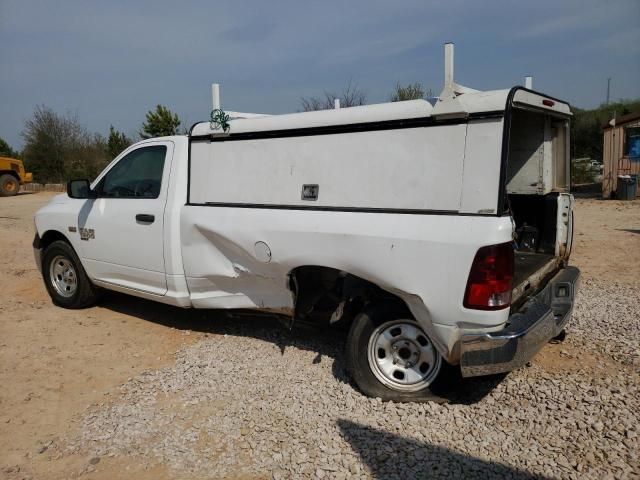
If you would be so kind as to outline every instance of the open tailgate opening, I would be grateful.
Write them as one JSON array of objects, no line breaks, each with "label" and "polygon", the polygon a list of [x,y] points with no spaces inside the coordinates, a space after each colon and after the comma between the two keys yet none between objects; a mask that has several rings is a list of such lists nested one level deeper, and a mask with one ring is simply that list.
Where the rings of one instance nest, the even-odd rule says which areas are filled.
[{"label": "open tailgate opening", "polygon": [[517,90],[510,107],[509,123],[505,132],[508,137],[505,183],[504,187],[506,204],[514,223],[514,238],[515,254],[513,292],[512,297],[514,305],[522,302],[526,297],[540,289],[567,261],[571,247],[573,198],[570,194],[569,147],[569,127],[570,111],[567,104],[526,90]]}]

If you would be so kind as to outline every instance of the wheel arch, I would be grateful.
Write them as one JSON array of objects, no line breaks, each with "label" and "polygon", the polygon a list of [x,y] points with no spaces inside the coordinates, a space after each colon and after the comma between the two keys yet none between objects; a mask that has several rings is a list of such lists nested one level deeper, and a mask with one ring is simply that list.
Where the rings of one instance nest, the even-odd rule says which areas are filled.
[{"label": "wheel arch", "polygon": [[59,240],[64,241],[70,245],[75,251],[73,245],[67,236],[57,230],[46,230],[40,237],[38,248],[43,251],[50,245],[54,242]]},{"label": "wheel arch", "polygon": [[19,174],[13,170],[0,170],[0,176],[3,175],[7,174],[11,175],[17,179],[20,183],[21,180]]},{"label": "wheel arch", "polygon": [[299,265],[288,272],[289,288],[293,294],[294,306],[294,319],[309,321],[322,325],[339,323],[347,329],[355,317],[364,308],[368,309],[378,305],[394,309],[399,315],[416,320],[423,328],[442,356],[446,359],[452,358],[449,347],[441,338],[438,331],[434,327],[427,307],[420,296],[412,293],[386,288],[373,281],[341,269],[320,265]]},{"label": "wheel arch", "polygon": [[374,301],[382,301],[395,304],[400,308],[406,308],[404,301],[396,295],[387,291],[371,281],[349,272],[332,267],[317,265],[301,265],[290,270],[288,274],[289,282],[289,287],[294,296],[294,309],[297,315],[303,317],[313,310],[320,311],[330,314],[334,314],[340,303],[359,301],[363,306]]},{"label": "wheel arch", "polygon": [[[82,260],[78,254],[76,249],[68,237],[58,230],[48,230],[43,233],[41,239],[37,233],[34,242],[34,247],[40,258],[40,268],[45,284],[45,286],[54,303],[59,306],[72,309],[83,308],[93,305],[99,297],[99,291],[85,270]],[[47,249],[57,242],[61,243],[57,250],[62,249],[65,255],[71,263],[74,263],[75,276],[77,279],[77,293],[71,293],[69,297],[55,293],[56,288],[50,280],[51,273],[50,264],[45,264],[47,253]],[[52,255],[59,255],[55,251]]]},{"label": "wheel arch", "polygon": [[33,242],[34,254],[40,258],[36,258],[37,262],[39,259],[39,269],[41,269],[45,251],[47,247],[56,241],[63,241],[71,247],[79,258],[78,252],[68,237],[58,230],[52,229],[46,231],[41,235],[37,232]]}]

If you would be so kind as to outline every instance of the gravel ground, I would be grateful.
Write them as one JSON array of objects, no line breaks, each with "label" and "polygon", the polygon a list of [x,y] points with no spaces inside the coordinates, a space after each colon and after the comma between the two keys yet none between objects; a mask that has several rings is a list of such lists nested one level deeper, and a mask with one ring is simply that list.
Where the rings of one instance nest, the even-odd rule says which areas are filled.
[{"label": "gravel ground", "polygon": [[464,381],[456,400],[446,404],[399,404],[366,398],[355,389],[344,374],[343,340],[337,335],[306,331],[287,332],[267,319],[232,319],[207,323],[202,329],[208,333],[205,339],[176,353],[176,362],[171,367],[145,372],[122,385],[120,394],[110,396],[87,412],[80,434],[68,442],[65,454],[85,454],[94,458],[87,467],[88,472],[100,467],[97,458],[130,455],[149,465],[166,464],[177,474],[193,474],[199,478],[246,477],[269,478],[449,478],[460,475],[470,478],[640,478],[638,458],[640,406],[638,387],[640,378],[640,287],[584,280],[565,343],[547,346],[529,367],[504,376]]}]

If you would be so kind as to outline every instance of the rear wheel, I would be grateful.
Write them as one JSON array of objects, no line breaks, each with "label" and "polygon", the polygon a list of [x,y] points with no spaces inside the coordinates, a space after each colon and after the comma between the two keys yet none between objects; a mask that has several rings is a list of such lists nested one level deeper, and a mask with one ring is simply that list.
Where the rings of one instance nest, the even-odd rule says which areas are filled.
[{"label": "rear wheel", "polygon": [[20,186],[19,181],[14,175],[8,174],[0,175],[0,196],[12,196],[17,194]]},{"label": "rear wheel", "polygon": [[444,392],[443,388],[450,369],[422,328],[409,314],[390,307],[376,306],[365,309],[355,318],[350,330],[347,345],[347,365],[352,377],[362,392],[371,397],[379,397],[384,400],[403,401],[444,401],[439,394]]},{"label": "rear wheel", "polygon": [[94,304],[98,297],[98,292],[87,276],[74,250],[67,242],[59,240],[54,242],[46,248],[43,255],[42,272],[46,288],[54,303],[59,306],[72,309],[83,308]]}]

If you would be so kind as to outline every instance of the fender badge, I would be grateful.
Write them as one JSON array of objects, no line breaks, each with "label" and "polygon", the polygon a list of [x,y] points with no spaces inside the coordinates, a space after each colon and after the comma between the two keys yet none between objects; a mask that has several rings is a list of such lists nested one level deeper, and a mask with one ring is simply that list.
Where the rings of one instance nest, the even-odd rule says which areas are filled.
[{"label": "fender badge", "polygon": [[95,239],[95,236],[94,229],[80,228],[80,236],[81,240],[83,240],[87,241],[91,239]]}]

